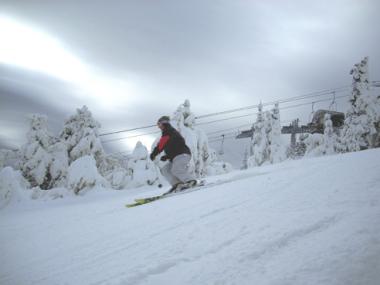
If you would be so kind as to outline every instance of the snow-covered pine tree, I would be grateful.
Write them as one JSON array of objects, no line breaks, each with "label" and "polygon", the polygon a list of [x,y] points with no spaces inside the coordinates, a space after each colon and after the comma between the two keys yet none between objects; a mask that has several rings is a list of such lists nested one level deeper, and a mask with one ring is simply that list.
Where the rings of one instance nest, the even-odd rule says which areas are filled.
[{"label": "snow-covered pine tree", "polygon": [[267,135],[265,126],[265,122],[262,109],[262,104],[260,103],[258,110],[257,120],[254,124],[254,130],[251,147],[252,156],[248,160],[248,167],[261,166],[268,158],[268,146]]},{"label": "snow-covered pine tree", "polygon": [[67,182],[68,188],[72,190],[76,194],[83,193],[95,187],[102,187],[106,188],[110,187],[109,183],[104,177],[99,174],[94,157],[90,155],[86,155],[77,159],[71,163],[68,169]]},{"label": "snow-covered pine tree", "polygon": [[286,159],[286,149],[282,142],[281,135],[281,127],[280,116],[279,105],[277,102],[272,110],[271,117],[271,123],[270,144],[269,159],[271,163],[277,163],[282,161]]},{"label": "snow-covered pine tree", "polygon": [[324,119],[324,129],[323,144],[323,148],[322,153],[325,155],[330,155],[335,153],[336,151],[337,138],[335,133],[334,132],[333,125],[332,123],[330,114],[325,114]]},{"label": "snow-covered pine tree", "polygon": [[21,200],[25,195],[25,189],[30,188],[29,182],[24,178],[20,170],[15,170],[11,167],[8,166],[0,169],[0,210],[7,205],[13,200]]},{"label": "snow-covered pine tree", "polygon": [[323,155],[323,145],[324,141],[323,138],[323,134],[317,133],[313,134],[309,134],[307,137],[304,141],[306,145],[306,149],[305,156],[308,157],[314,157]]},{"label": "snow-covered pine tree", "polygon": [[202,177],[206,175],[211,175],[217,173],[224,173],[230,171],[232,165],[219,161],[215,152],[209,145],[207,136],[205,132],[195,126],[195,115],[190,109],[191,106],[189,100],[185,100],[185,102],[178,107],[171,120],[172,126],[178,130],[184,138],[188,147],[190,148],[192,155],[192,162],[195,172],[198,177]]},{"label": "snow-covered pine tree", "polygon": [[66,181],[69,162],[68,154],[66,144],[55,138],[54,141],[55,141],[49,148],[49,152],[51,155],[51,161],[50,165],[49,170],[51,177],[51,181],[50,188],[57,187],[62,187],[66,186]]},{"label": "snow-covered pine tree", "polygon": [[209,158],[208,156],[205,166],[206,164],[206,175],[213,175],[224,174],[229,172],[233,170],[233,168],[231,164],[223,161],[219,159],[215,150],[213,149],[209,149]]},{"label": "snow-covered pine tree", "polygon": [[86,106],[81,107],[83,108],[77,109],[76,113],[70,117],[65,121],[63,130],[60,135],[61,138],[65,143],[67,147],[69,155],[69,162],[70,164],[77,159],[83,156],[89,155],[94,157],[99,172],[103,175],[106,173],[107,169],[106,156],[99,138],[99,132],[100,124],[93,118],[91,113]]},{"label": "snow-covered pine tree", "polygon": [[350,100],[351,106],[347,113],[340,139],[340,150],[343,152],[357,151],[369,148],[370,147],[374,147],[374,139],[378,134],[377,126],[379,122],[380,106],[379,99],[373,95],[369,91],[368,66],[368,57],[366,57],[359,63],[355,64],[353,68],[350,72],[353,78],[352,81],[352,95]]},{"label": "snow-covered pine tree", "polygon": [[103,175],[111,185],[112,189],[117,189],[119,190],[124,188],[127,187],[128,174],[126,161],[127,161],[126,157],[120,156],[117,154],[111,154],[106,156],[107,167],[105,172]]},{"label": "snow-covered pine tree", "polygon": [[182,112],[184,119],[184,125],[188,127],[193,129],[195,122],[195,117],[194,113],[192,113],[190,109],[191,105],[189,100],[187,99],[186,99],[183,105]]},{"label": "snow-covered pine tree", "polygon": [[312,134],[307,137],[305,141],[307,147],[306,152],[306,156],[312,156],[331,155],[336,153],[337,145],[337,137],[334,131],[332,122],[330,114],[324,114],[324,134]]},{"label": "snow-covered pine tree", "polygon": [[270,154],[270,150],[272,135],[272,116],[270,111],[265,111],[264,114],[264,126],[266,137],[267,146],[266,151],[266,156],[269,161]]},{"label": "snow-covered pine tree", "polygon": [[212,157],[211,153],[213,152],[208,143],[208,138],[206,134],[203,130],[196,128],[195,131],[196,136],[197,140],[197,155],[198,155],[195,161],[195,172],[199,175],[197,176],[202,177],[206,175],[209,175],[207,168],[210,165],[215,161],[217,160],[216,152],[215,151],[215,156]]},{"label": "snow-covered pine tree", "polygon": [[200,178],[206,174],[205,159],[209,156],[207,152],[208,148],[207,137],[206,138],[206,142],[204,139],[205,135],[202,135],[202,131],[195,128],[194,124],[195,120],[195,115],[191,112],[190,108],[190,104],[189,100],[185,100],[185,102],[178,107],[172,118],[172,123],[173,127],[177,129],[185,139],[187,145],[190,149],[192,154],[192,162],[195,168],[195,172]]},{"label": "snow-covered pine tree", "polygon": [[22,156],[21,159],[21,170],[24,176],[30,183],[32,187],[38,186],[42,189],[49,189],[50,187],[52,178],[49,169],[52,157],[49,151],[52,141],[52,135],[49,133],[47,125],[47,117],[39,114],[33,114],[30,118],[30,128],[27,134],[27,140],[26,144],[22,146],[21,151]]},{"label": "snow-covered pine tree", "polygon": [[127,167],[129,174],[127,183],[128,187],[137,187],[149,184],[151,185],[155,183],[159,179],[158,172],[155,168],[156,167],[153,162],[149,158],[149,153],[146,147],[139,141],[138,141],[131,155],[128,160],[128,167]]}]

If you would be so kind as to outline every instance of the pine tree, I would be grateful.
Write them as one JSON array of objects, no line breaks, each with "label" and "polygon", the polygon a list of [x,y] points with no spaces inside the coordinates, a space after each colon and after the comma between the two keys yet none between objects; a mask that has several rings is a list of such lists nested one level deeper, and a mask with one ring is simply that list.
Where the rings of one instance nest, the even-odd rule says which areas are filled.
[{"label": "pine tree", "polygon": [[62,187],[66,186],[66,181],[69,162],[68,154],[66,144],[55,138],[55,142],[50,146],[49,151],[51,155],[51,161],[50,165],[49,170],[51,177],[51,181],[50,188],[57,187]]},{"label": "pine tree", "polygon": [[[181,134],[184,138],[188,147],[190,148],[192,155],[191,167],[194,167],[196,175],[199,177],[203,177],[212,173],[224,173],[230,171],[230,165],[219,161],[215,151],[209,146],[207,134],[203,130],[195,126],[195,115],[190,109],[191,103],[187,100],[178,107],[172,118],[172,124]],[[223,169],[221,171],[221,164]]]},{"label": "pine tree", "polygon": [[128,181],[127,183],[129,187],[135,187],[142,186],[148,184],[152,184],[158,180],[157,174],[154,163],[149,159],[149,153],[146,147],[139,141],[138,141],[128,161],[128,166],[127,168],[129,172],[129,177],[127,177]]},{"label": "pine tree", "polygon": [[325,114],[324,119],[324,129],[323,144],[323,148],[322,153],[325,155],[330,155],[335,153],[336,151],[336,145],[337,141],[336,136],[334,132],[333,125],[332,123],[330,114]]},{"label": "pine tree", "polygon": [[94,157],[90,155],[86,155],[77,159],[71,163],[68,169],[67,184],[69,189],[70,189],[76,194],[82,193],[95,187],[111,187],[107,181],[104,177],[99,174]]},{"label": "pine tree", "polygon": [[193,128],[193,127],[195,123],[195,117],[194,113],[192,113],[190,109],[191,105],[189,100],[187,98],[183,104],[182,113],[184,120],[184,125],[187,127]]},{"label": "pine tree", "polygon": [[323,135],[321,134],[315,134],[309,135],[305,141],[307,146],[306,153],[307,156],[314,156],[331,155],[336,153],[337,147],[337,137],[334,131],[332,123],[330,114],[325,114],[324,119],[324,131]]},{"label": "pine tree", "polygon": [[112,189],[122,189],[126,187],[127,187],[128,173],[127,169],[127,165],[124,166],[124,161],[126,161],[126,159],[116,154],[111,154],[106,156],[107,167],[103,175],[111,185]]},{"label": "pine tree", "polygon": [[192,165],[194,165],[196,174],[200,177],[205,175],[206,170],[204,166],[204,161],[200,158],[202,158],[202,154],[200,151],[200,147],[198,143],[198,138],[196,129],[192,122],[190,125],[190,119],[185,126],[185,119],[190,117],[194,117],[190,110],[190,104],[187,99],[184,104],[179,105],[177,109],[174,113],[171,120],[172,126],[177,129],[177,130],[184,138],[187,146],[190,148],[192,156]]},{"label": "pine tree", "polygon": [[254,125],[254,131],[251,145],[251,149],[252,155],[248,161],[248,167],[260,166],[266,161],[268,160],[268,143],[265,122],[262,110],[262,106],[261,102],[258,108],[258,112],[257,119]]},{"label": "pine tree", "polygon": [[65,143],[67,147],[69,155],[69,162],[70,164],[77,159],[83,156],[89,155],[94,157],[97,167],[101,174],[105,174],[107,169],[106,156],[99,138],[99,132],[100,124],[93,118],[91,113],[85,105],[81,109],[77,109],[77,112],[64,122],[64,128],[60,136]]},{"label": "pine tree", "polygon": [[66,180],[68,165],[68,157],[66,145],[51,134],[48,130],[47,121],[47,116],[35,114],[31,116],[30,129],[27,135],[27,142],[21,149],[22,158],[21,159],[20,168],[25,176],[31,184],[32,187],[38,186],[42,189],[46,190],[56,187],[62,187],[66,186]]},{"label": "pine tree", "polygon": [[27,142],[21,149],[22,156],[21,163],[21,170],[24,176],[30,183],[32,187],[38,186],[42,189],[49,189],[52,178],[49,169],[51,163],[52,157],[49,151],[49,147],[51,146],[52,136],[49,132],[47,126],[47,117],[39,114],[33,114],[30,119],[30,128],[27,134]]},{"label": "pine tree", "polygon": [[357,151],[369,148],[370,147],[374,147],[374,139],[378,134],[376,127],[379,121],[379,116],[380,110],[378,98],[372,95],[369,91],[368,68],[368,57],[366,57],[359,63],[354,65],[353,69],[349,72],[353,76],[352,83],[352,95],[350,101],[351,105],[346,115],[346,117],[340,140],[340,150],[344,152],[347,151]]},{"label": "pine tree", "polygon": [[277,163],[282,161],[286,159],[286,150],[282,142],[281,137],[281,127],[280,116],[279,105],[277,102],[272,110],[271,119],[271,124],[270,145],[270,158],[269,158],[271,163]]}]

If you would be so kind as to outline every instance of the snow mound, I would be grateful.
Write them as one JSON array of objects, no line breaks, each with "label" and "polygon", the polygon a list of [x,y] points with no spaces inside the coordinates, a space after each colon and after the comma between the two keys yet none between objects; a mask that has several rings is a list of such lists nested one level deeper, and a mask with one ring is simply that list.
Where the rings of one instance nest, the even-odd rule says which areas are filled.
[{"label": "snow mound", "polygon": [[155,183],[155,182],[159,180],[158,171],[154,168],[156,167],[149,157],[149,153],[146,147],[139,141],[136,145],[134,150],[129,159],[127,164],[127,168],[129,172],[128,180],[127,184],[129,188],[140,187],[146,185],[151,185]]},{"label": "snow mound", "polygon": [[76,194],[84,190],[88,190],[96,186],[105,187],[110,187],[109,183],[107,182],[105,178],[100,175],[96,166],[96,160],[91,156],[84,156],[74,161],[70,166],[68,170],[68,187]]},{"label": "snow mound", "polygon": [[22,199],[23,195],[25,195],[25,188],[29,187],[29,183],[24,179],[20,171],[16,171],[9,167],[4,167],[0,172],[0,209],[4,207],[12,201],[12,200],[17,201]]}]

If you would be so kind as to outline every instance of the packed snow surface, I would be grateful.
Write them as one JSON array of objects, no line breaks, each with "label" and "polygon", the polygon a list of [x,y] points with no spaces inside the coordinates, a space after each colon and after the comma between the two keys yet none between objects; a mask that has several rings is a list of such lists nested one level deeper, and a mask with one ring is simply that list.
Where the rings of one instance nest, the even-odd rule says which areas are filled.
[{"label": "packed snow surface", "polygon": [[126,208],[124,204],[133,202],[134,198],[154,195],[164,191],[150,187],[122,191],[94,189],[83,196],[73,196],[51,201],[24,201],[10,205],[0,211],[0,259],[0,284],[233,284],[380,284],[380,149],[360,152],[285,162],[213,177],[208,181],[225,181],[219,185],[179,195],[134,208]]}]

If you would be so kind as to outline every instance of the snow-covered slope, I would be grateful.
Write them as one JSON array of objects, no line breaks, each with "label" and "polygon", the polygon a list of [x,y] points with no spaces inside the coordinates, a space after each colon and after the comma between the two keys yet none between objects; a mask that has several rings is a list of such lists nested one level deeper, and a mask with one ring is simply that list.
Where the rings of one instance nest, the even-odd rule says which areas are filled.
[{"label": "snow-covered slope", "polygon": [[152,191],[150,187],[128,191],[93,191],[84,196],[51,201],[30,201],[10,206],[0,211],[0,253],[1,259],[0,284],[222,284],[380,284],[380,149],[355,153],[294,161],[236,172],[213,178],[212,180],[231,179],[229,183],[165,199],[139,207],[127,209],[123,205],[135,198],[157,194],[158,190]]}]

